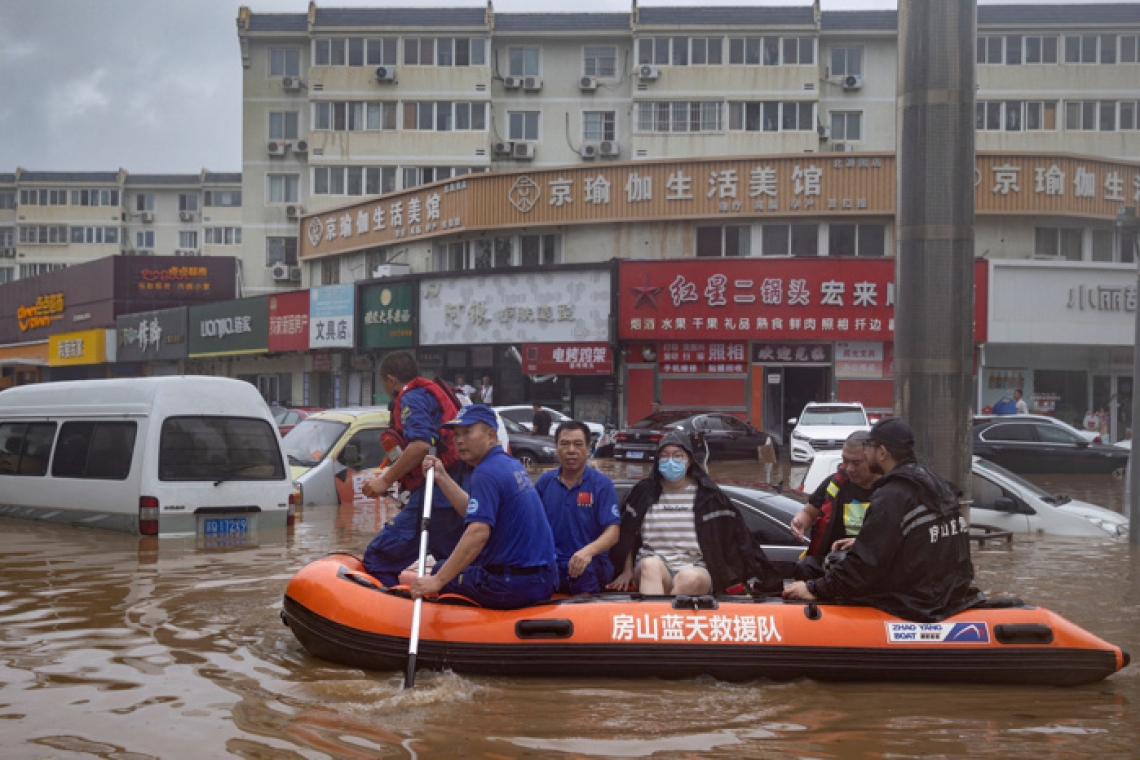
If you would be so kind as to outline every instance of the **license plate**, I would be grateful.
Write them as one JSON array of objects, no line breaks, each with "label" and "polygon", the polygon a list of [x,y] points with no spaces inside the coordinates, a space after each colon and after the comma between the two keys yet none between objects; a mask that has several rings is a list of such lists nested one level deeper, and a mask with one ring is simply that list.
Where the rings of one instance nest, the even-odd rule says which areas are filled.
[{"label": "license plate", "polygon": [[631,451],[627,453],[627,457],[631,459],[641,459],[645,453],[641,451]]},{"label": "license plate", "polygon": [[236,517],[234,518],[208,518],[203,521],[203,535],[213,538],[222,537],[243,537],[247,535],[249,528],[247,517]]}]

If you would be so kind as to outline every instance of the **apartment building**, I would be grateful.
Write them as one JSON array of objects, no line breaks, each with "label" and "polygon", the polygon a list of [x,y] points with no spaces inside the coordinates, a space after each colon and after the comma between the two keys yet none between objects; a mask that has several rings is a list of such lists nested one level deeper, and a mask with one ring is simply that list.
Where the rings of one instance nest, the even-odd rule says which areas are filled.
[{"label": "apartment building", "polygon": [[239,256],[242,249],[241,174],[203,171],[198,174],[131,174],[122,169],[112,172],[46,172],[18,169],[12,174],[0,174],[0,284],[111,256],[120,255],[205,256]]}]

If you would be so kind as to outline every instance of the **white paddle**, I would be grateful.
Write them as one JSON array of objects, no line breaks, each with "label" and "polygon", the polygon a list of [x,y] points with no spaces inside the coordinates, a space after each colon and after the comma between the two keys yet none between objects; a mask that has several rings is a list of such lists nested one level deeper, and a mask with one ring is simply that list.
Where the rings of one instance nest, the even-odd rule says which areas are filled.
[{"label": "white paddle", "polygon": [[[434,486],[434,465],[427,473],[421,523],[419,558],[417,577],[422,578],[425,574],[425,569]],[[423,598],[414,599],[413,614],[409,644],[408,662],[404,685],[405,689],[414,687],[415,671],[416,667]],[[437,452],[433,446],[428,453],[433,456]]]}]

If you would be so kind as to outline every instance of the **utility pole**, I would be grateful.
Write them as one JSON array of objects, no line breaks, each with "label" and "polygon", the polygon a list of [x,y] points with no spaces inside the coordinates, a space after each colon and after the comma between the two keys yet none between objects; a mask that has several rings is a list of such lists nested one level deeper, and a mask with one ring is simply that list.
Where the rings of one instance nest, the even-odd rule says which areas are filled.
[{"label": "utility pole", "polygon": [[895,412],[913,426],[919,459],[969,493],[971,472],[974,281],[975,91],[976,0],[900,0],[898,9],[897,172],[895,355]]}]

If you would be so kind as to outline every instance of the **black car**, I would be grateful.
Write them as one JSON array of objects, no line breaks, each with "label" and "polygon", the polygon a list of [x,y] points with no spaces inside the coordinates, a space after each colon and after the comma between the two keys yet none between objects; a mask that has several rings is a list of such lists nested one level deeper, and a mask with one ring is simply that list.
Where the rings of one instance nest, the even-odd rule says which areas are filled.
[{"label": "black car", "polygon": [[[757,489],[720,483],[719,486],[741,512],[747,526],[759,540],[766,556],[776,567],[784,578],[791,578],[795,564],[807,546],[807,542],[796,538],[790,528],[790,522],[803,505],[799,501],[784,495]],[[623,503],[635,481],[615,481],[619,502]]]},{"label": "black car", "polygon": [[[652,459],[659,441],[669,430],[679,430],[693,437],[695,446],[699,448],[701,440],[707,446],[709,459],[713,461],[738,460],[756,460],[758,450],[770,437],[732,414],[691,410],[660,412],[649,416],[618,432],[615,437],[614,458],[620,460],[645,461]],[[704,453],[697,451],[699,459]]]},{"label": "black car", "polygon": [[1130,451],[1115,446],[1091,442],[1080,436],[1047,421],[1036,421],[1020,416],[1015,419],[991,421],[975,425],[973,433],[973,453],[1017,473],[1111,473],[1122,477],[1129,458]]},{"label": "black car", "polygon": [[526,467],[531,468],[537,465],[545,465],[558,464],[555,455],[555,443],[552,436],[538,436],[523,428],[509,418],[500,417],[509,437],[510,453]]}]

